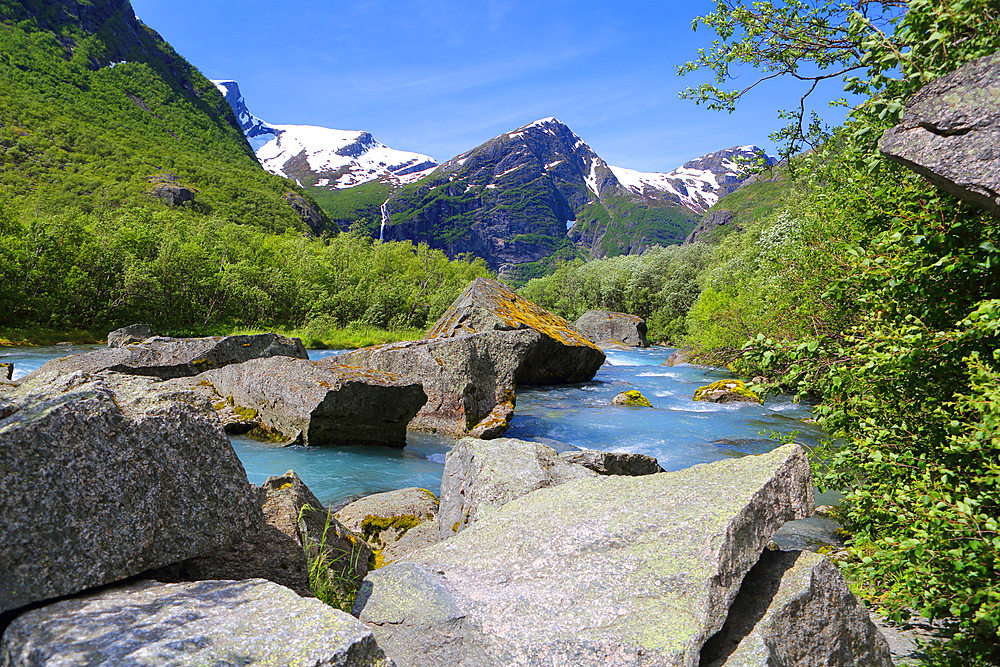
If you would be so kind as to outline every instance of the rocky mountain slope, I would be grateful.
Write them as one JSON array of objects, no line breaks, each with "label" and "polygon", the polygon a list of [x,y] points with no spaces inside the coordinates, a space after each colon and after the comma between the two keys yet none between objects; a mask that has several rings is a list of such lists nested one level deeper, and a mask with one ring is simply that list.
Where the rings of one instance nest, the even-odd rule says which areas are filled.
[{"label": "rocky mountain slope", "polygon": [[469,252],[484,258],[490,266],[522,279],[544,272],[553,259],[583,255],[598,257],[634,252],[650,245],[680,243],[693,227],[698,216],[674,199],[646,197],[623,186],[609,166],[578,136],[559,120],[547,117],[497,137],[445,163],[425,179],[396,191],[383,208],[380,234],[383,239],[409,239],[443,249],[451,256]]},{"label": "rocky mountain slope", "polygon": [[250,112],[236,82],[231,80],[213,80],[232,108],[259,161],[266,170],[274,174],[294,179],[302,185],[334,190],[352,187],[377,179],[397,185],[413,182],[426,175],[438,164],[429,156],[390,148],[375,140],[370,133],[362,131],[347,131],[307,125],[278,125],[265,122]]},{"label": "rocky mountain slope", "polygon": [[[764,152],[759,147],[751,145],[721,150],[689,161],[669,173],[645,173],[612,165],[611,169],[621,184],[638,194],[653,199],[662,198],[671,199],[699,213],[704,213],[720,199],[740,187],[745,178],[744,169],[739,163],[739,159],[751,160]],[[766,157],[769,163],[774,164],[775,158]]]}]

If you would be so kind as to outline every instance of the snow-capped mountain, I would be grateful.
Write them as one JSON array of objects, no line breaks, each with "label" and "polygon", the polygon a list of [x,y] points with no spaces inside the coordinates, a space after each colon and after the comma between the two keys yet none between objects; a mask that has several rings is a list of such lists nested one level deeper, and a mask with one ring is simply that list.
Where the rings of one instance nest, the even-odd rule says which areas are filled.
[{"label": "snow-capped mountain", "polygon": [[[616,166],[609,167],[620,183],[635,193],[645,197],[657,199],[667,195],[698,213],[704,213],[722,197],[736,189],[746,178],[745,170],[737,163],[737,158],[753,159],[762,150],[755,146],[741,146],[719,151],[690,161],[668,173],[647,173]],[[776,158],[768,157],[769,162],[774,163]]]},{"label": "snow-capped mountain", "polygon": [[554,255],[569,260],[583,252],[593,258],[639,251],[646,246],[681,242],[695,225],[699,216],[672,197],[646,198],[622,186],[608,165],[571,129],[555,118],[544,118],[503,134],[442,164],[426,179],[396,191],[382,208],[382,239],[424,242],[453,256],[470,252],[486,260],[489,266],[511,276],[527,277],[543,268],[536,264]]},{"label": "snow-capped mountain", "polygon": [[242,129],[262,166],[271,173],[295,179],[301,183],[333,189],[347,188],[378,179],[400,185],[418,180],[437,167],[437,162],[429,156],[390,148],[375,140],[370,133],[362,131],[347,131],[307,125],[280,125],[267,123],[250,113],[236,81],[228,80],[212,81],[223,94],[235,113]]}]

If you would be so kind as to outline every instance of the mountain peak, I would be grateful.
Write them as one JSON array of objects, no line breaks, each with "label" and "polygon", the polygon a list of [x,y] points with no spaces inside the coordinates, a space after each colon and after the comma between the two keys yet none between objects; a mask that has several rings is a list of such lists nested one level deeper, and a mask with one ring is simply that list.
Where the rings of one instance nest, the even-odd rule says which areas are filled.
[{"label": "mountain peak", "polygon": [[236,80],[212,80],[232,108],[259,161],[267,171],[310,185],[333,189],[352,187],[373,180],[384,180],[399,184],[407,183],[420,178],[437,166],[437,161],[425,155],[392,149],[375,140],[369,132],[353,130],[340,130],[310,125],[283,125],[269,124],[249,112]]},{"label": "mountain peak", "polygon": [[[740,165],[740,158],[749,160],[764,152],[759,147],[751,145],[728,148],[688,161],[681,166],[668,173],[646,173],[615,166],[609,167],[620,182],[631,191],[648,198],[672,197],[695,212],[704,213],[722,197],[738,188],[746,178],[746,169]],[[766,156],[771,165],[777,161],[774,157]]]}]

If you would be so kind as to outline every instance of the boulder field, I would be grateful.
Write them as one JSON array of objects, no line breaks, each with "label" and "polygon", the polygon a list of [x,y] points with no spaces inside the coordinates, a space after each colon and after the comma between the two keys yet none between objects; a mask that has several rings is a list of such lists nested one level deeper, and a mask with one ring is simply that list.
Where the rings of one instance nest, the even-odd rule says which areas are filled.
[{"label": "boulder field", "polygon": [[[792,444],[765,454],[698,466],[687,470],[632,477],[542,471],[552,460],[537,443],[467,440],[451,455],[443,485],[439,526],[449,522],[455,500],[444,489],[460,487],[473,502],[467,513],[476,517],[457,534],[368,574],[359,593],[353,612],[370,627],[379,644],[399,666],[448,665],[466,667],[566,665],[579,666],[700,665],[708,657],[719,665],[890,666],[888,647],[831,563],[820,556],[800,554],[760,557],[774,532],[786,521],[809,516],[813,503],[811,478],[803,450]],[[708,641],[712,654],[701,653]]]},{"label": "boulder field", "polygon": [[[782,524],[811,515],[814,501],[808,461],[798,445],[667,473],[648,455],[580,450],[557,452],[544,444],[500,437],[513,410],[516,385],[590,380],[605,356],[576,329],[492,281],[476,280],[422,341],[382,346],[316,362],[306,360],[300,342],[275,336],[122,340],[119,347],[52,361],[19,382],[0,382],[0,573],[0,667],[37,665],[296,664],[369,667],[620,666],[890,667],[886,643],[831,561],[809,553],[769,551]],[[331,515],[292,470],[253,487],[226,437],[220,415],[229,414],[303,444],[405,444],[406,427],[480,436],[462,438],[447,455],[439,499],[424,489],[405,489],[359,499]],[[311,597],[339,599],[358,591],[351,617]]]}]

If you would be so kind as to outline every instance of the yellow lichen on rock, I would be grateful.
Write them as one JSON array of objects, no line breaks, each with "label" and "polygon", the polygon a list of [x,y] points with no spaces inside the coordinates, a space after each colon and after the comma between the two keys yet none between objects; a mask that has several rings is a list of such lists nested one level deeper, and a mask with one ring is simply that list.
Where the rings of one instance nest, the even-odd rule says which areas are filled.
[{"label": "yellow lichen on rock", "polygon": [[524,298],[499,281],[478,277],[443,315],[424,337],[425,339],[448,338],[457,334],[477,333],[477,328],[469,323],[468,313],[470,302],[494,315],[504,326],[513,329],[533,329],[565,345],[596,347],[588,338],[580,333],[571,323]]},{"label": "yellow lichen on rock", "polygon": [[612,401],[612,405],[618,405],[644,407],[653,407],[649,400],[637,390],[629,390],[618,394]]},{"label": "yellow lichen on rock", "polygon": [[708,401],[721,403],[734,402],[753,402],[762,403],[761,399],[746,387],[745,383],[739,380],[721,380],[697,389],[693,397],[695,401]]}]

